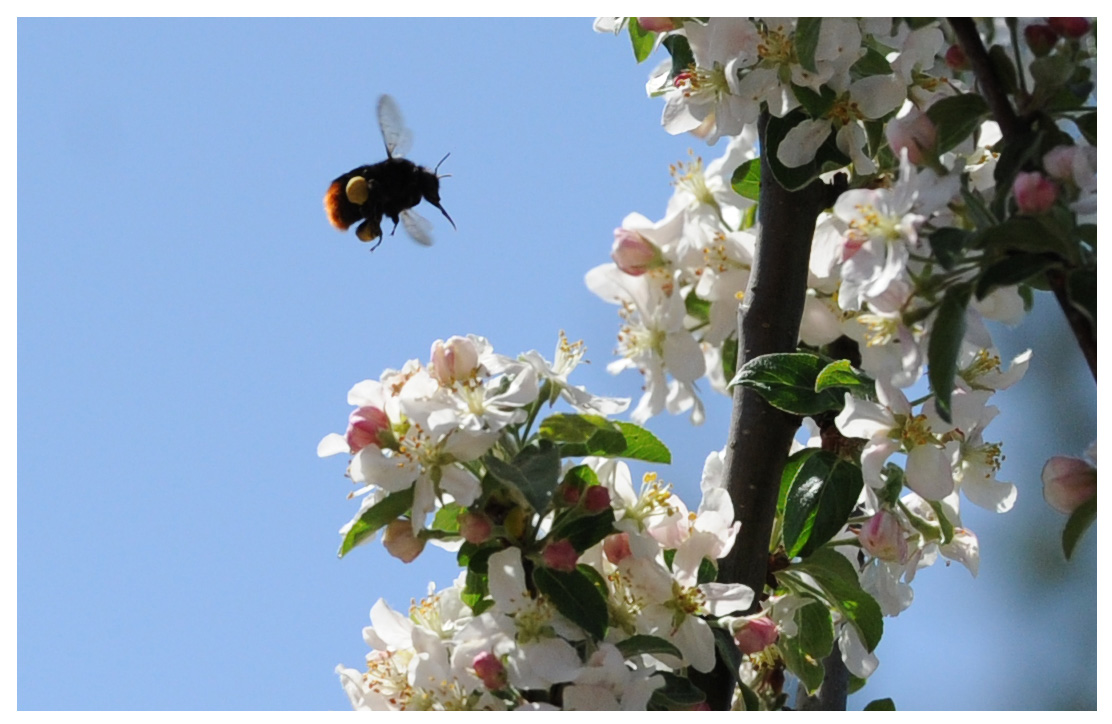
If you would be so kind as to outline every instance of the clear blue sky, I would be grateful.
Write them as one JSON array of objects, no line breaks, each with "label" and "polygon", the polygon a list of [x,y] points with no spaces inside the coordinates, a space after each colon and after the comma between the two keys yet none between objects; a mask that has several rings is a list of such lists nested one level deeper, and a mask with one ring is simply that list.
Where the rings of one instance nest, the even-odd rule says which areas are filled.
[{"label": "clear blue sky", "polygon": [[[636,396],[640,377],[606,375],[618,325],[614,308],[592,297],[581,281],[588,268],[608,260],[613,228],[632,210],[660,219],[670,192],[666,167],[693,147],[708,161],[718,155],[695,139],[670,137],[659,127],[660,103],[644,97],[651,63],[635,66],[627,39],[593,34],[589,20],[21,20],[18,25],[18,706],[22,709],[343,709],[348,705],[332,669],[339,662],[359,667],[367,650],[360,633],[378,596],[402,608],[432,580],[446,585],[455,571],[451,556],[433,550],[408,568],[371,545],[337,561],[338,529],[355,511],[340,458],[317,459],[314,448],[324,434],[344,429],[348,387],[414,357],[425,359],[435,338],[482,333],[504,354],[537,349],[550,358],[560,329],[586,341],[593,364],[576,375],[599,394]],[[916,579],[916,604],[897,619],[887,619],[879,671],[851,706],[889,695],[900,708],[1046,708],[1096,705],[1096,534],[1090,530],[1074,563],[1061,563],[1057,537],[1064,520],[1042,503],[1038,469],[1051,453],[1078,454],[1096,435],[1093,384],[1069,339],[1031,337],[1059,326],[1060,312],[1044,304],[1023,328],[999,337],[1006,353],[1037,346],[1028,380],[997,398],[1003,413],[985,436],[1005,440],[1004,478],[1021,488],[1016,510],[999,520],[968,505],[966,523],[981,536],[982,577],[939,565]],[[450,150],[441,196],[459,231],[425,205],[439,241],[428,249],[397,235],[374,251],[327,225],[320,200],[332,177],[383,156],[373,108],[380,93],[394,94],[416,136],[410,158],[431,165]],[[726,441],[728,399],[710,398],[705,426],[659,417],[649,425],[673,449],[675,464],[658,472],[694,501],[703,458]]]}]

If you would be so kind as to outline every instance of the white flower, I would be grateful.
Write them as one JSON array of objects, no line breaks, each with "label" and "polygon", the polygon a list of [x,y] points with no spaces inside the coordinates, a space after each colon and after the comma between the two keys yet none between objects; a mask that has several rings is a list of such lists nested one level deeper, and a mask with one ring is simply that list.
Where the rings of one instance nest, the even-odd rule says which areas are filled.
[{"label": "white flower", "polygon": [[580,362],[585,351],[582,341],[570,344],[561,329],[555,355],[555,362],[550,364],[536,351],[527,352],[521,356],[521,360],[532,367],[536,374],[549,381],[559,392],[560,396],[579,412],[609,416],[617,414],[625,410],[629,404],[629,398],[614,398],[597,396],[590,393],[582,386],[574,387],[567,382],[568,376]]}]

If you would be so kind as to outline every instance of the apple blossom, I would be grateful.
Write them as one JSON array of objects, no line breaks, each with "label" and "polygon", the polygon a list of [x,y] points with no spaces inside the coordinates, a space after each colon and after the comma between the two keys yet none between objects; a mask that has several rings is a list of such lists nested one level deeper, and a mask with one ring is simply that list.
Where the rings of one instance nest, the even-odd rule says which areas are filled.
[{"label": "apple blossom", "polygon": [[1013,185],[1013,192],[1021,214],[1036,215],[1044,213],[1052,207],[1057,199],[1058,190],[1055,184],[1040,173],[1036,172],[1021,172],[1016,175]]},{"label": "apple blossom", "polygon": [[1043,493],[1045,499],[1050,506],[1062,513],[1071,514],[1084,503],[1096,496],[1097,473],[1095,467],[1085,460],[1064,456],[1056,456],[1049,459],[1042,470]]}]

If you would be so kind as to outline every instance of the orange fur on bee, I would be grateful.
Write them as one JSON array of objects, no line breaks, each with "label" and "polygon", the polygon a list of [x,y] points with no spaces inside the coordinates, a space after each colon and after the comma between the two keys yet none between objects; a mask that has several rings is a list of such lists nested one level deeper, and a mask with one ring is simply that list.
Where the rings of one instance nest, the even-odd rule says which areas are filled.
[{"label": "orange fur on bee", "polygon": [[330,223],[336,228],[342,231],[347,230],[351,224],[362,218],[358,208],[347,199],[345,188],[346,184],[342,178],[333,182],[324,196],[324,207]]}]

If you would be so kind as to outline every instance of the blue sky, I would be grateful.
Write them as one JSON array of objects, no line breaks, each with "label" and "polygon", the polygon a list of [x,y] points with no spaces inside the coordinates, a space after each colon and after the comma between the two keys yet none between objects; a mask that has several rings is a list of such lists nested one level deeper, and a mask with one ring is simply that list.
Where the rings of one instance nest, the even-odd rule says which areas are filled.
[{"label": "blue sky", "polygon": [[[659,127],[660,103],[646,98],[643,86],[653,61],[637,67],[626,39],[593,34],[588,20],[21,20],[18,24],[18,705],[20,709],[343,709],[348,704],[332,671],[337,662],[358,667],[366,651],[360,632],[380,595],[397,607],[454,577],[452,556],[433,550],[408,568],[371,545],[337,561],[338,529],[355,511],[340,458],[317,459],[316,443],[346,423],[348,387],[414,357],[426,360],[431,342],[455,334],[482,333],[505,355],[537,349],[550,359],[559,329],[586,341],[593,364],[577,371],[578,382],[599,394],[637,396],[639,376],[606,374],[618,324],[614,309],[585,290],[583,274],[608,259],[613,229],[629,211],[660,219],[670,194],[667,167],[693,147],[708,161],[719,154],[696,139],[670,137]],[[900,708],[1047,708],[1096,705],[1096,534],[1090,530],[1074,563],[1063,564],[1056,539],[1064,520],[1042,503],[1038,471],[1049,454],[1078,454],[1097,434],[1092,382],[1069,338],[1045,336],[1060,327],[1059,311],[1043,299],[1025,326],[998,332],[1004,353],[1037,349],[1027,380],[996,398],[1002,413],[987,436],[1006,441],[1002,478],[1020,485],[1018,508],[1000,519],[969,506],[965,522],[981,537],[982,577],[938,565],[916,579],[916,603],[897,619],[887,619],[879,670],[850,707],[890,695]],[[409,157],[430,166],[450,150],[440,194],[459,231],[427,205],[420,209],[435,227],[436,246],[421,248],[398,233],[375,251],[328,226],[320,202],[332,177],[383,156],[373,109],[380,93],[394,95],[416,137]],[[729,400],[710,397],[706,425],[693,429],[686,418],[656,418],[648,425],[672,448],[675,462],[658,472],[694,501],[703,458],[726,441]]]}]

